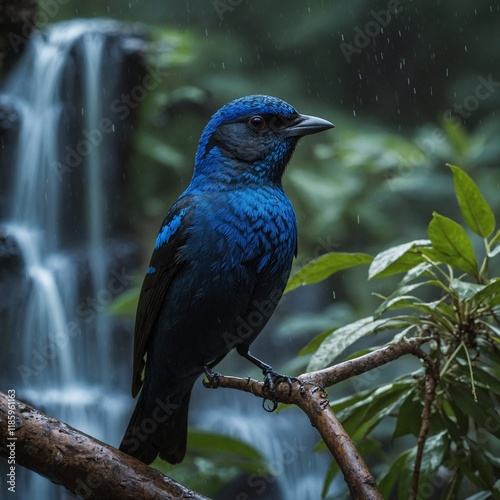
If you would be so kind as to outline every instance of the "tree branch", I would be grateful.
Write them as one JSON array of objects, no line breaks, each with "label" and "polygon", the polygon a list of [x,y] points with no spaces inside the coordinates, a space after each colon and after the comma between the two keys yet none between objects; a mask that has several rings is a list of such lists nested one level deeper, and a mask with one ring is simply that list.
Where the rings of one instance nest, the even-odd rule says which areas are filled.
[{"label": "tree branch", "polygon": [[343,474],[353,498],[374,499],[382,499],[373,477],[338,419],[331,408],[324,387],[329,387],[354,376],[376,368],[407,354],[412,354],[420,358],[427,353],[421,350],[421,345],[429,341],[432,337],[422,337],[403,340],[352,360],[319,371],[302,374],[293,384],[282,382],[276,385],[274,397],[265,387],[263,383],[256,380],[218,375],[217,387],[232,388],[248,392],[265,399],[274,399],[278,402],[297,405],[307,414],[313,426],[317,429]]},{"label": "tree branch", "polygon": [[275,396],[271,395],[262,382],[249,378],[245,379],[231,376],[217,375],[217,387],[222,387],[236,389],[251,393],[264,399],[273,399],[281,403],[297,405],[307,414],[313,426],[315,426],[340,467],[353,498],[362,498],[368,500],[383,499],[377,489],[375,481],[356,449],[352,441],[330,407],[326,392],[321,388],[308,383],[302,383],[302,376],[292,383],[282,382],[275,385]]},{"label": "tree branch", "polygon": [[304,383],[308,383],[322,387],[329,387],[354,376],[359,375],[397,359],[405,355],[410,354],[420,357],[421,349],[421,345],[430,341],[433,337],[420,337],[407,339],[394,343],[362,356],[318,371],[306,373],[299,377]]},{"label": "tree branch", "polygon": [[426,363],[425,386],[425,390],[424,403],[421,415],[421,425],[417,441],[417,450],[413,472],[411,490],[409,500],[416,500],[418,496],[418,487],[425,443],[430,429],[430,421],[432,406],[435,399],[437,385],[439,381],[439,372],[437,367],[430,357],[426,352],[419,348],[417,355]]},{"label": "tree branch", "polygon": [[[9,400],[5,394],[0,393],[0,456],[8,457],[10,452],[9,446],[14,442],[16,463],[31,469],[52,481],[85,498],[131,499],[142,498],[184,498],[201,499],[206,498],[188,489],[131,457],[44,414],[17,400]],[[317,429],[340,468],[353,497],[371,500],[378,500],[382,498],[373,477],[338,419],[332,410],[323,387],[327,387],[385,364],[407,354],[412,354],[426,361],[426,398],[422,415],[422,426],[419,438],[419,446],[423,449],[428,430],[425,425],[429,417],[437,380],[425,352],[421,349],[421,345],[429,341],[429,337],[404,340],[360,357],[322,370],[303,374],[290,384],[286,382],[276,384],[274,396],[260,381],[219,375],[217,386],[241,390],[265,399],[272,399],[287,404],[295,404],[307,414],[311,422]],[[8,441],[13,434],[16,440]]]},{"label": "tree branch", "polygon": [[0,456],[15,457],[15,463],[27,467],[57,484],[62,485],[76,495],[86,498],[117,500],[147,498],[177,499],[179,498],[201,500],[207,498],[190,490],[139,461],[53,418],[49,417],[20,401],[11,399],[5,394],[0,392]]}]

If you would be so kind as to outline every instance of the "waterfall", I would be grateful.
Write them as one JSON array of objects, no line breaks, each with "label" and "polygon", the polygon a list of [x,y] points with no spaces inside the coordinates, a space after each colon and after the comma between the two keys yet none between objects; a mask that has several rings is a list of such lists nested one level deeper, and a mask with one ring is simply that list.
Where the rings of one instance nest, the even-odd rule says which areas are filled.
[{"label": "waterfall", "polygon": [[[0,164],[9,185],[0,187],[0,195],[7,199],[0,217],[2,232],[18,250],[22,268],[15,277],[25,281],[15,307],[4,315],[7,352],[2,352],[4,390],[15,389],[17,397],[95,437],[116,445],[119,441],[132,403],[129,394],[131,335],[108,317],[105,306],[132,282],[134,265],[134,245],[124,242],[127,263],[117,261],[108,247],[116,244],[117,228],[126,230],[123,196],[113,199],[108,186],[123,176],[120,160],[129,145],[119,143],[130,124],[111,115],[112,101],[140,77],[141,70],[128,60],[142,45],[142,38],[115,22],[106,20],[76,20],[55,25],[34,34],[21,58],[0,90],[0,107],[15,114],[15,138],[2,142],[2,148],[11,149],[11,164]],[[67,497],[65,490],[26,470],[18,467],[16,492],[19,498],[53,499]],[[111,130],[101,130],[102,118],[111,119]],[[117,335],[123,339],[118,345],[130,347],[117,355]],[[124,69],[130,73],[129,82],[123,82]],[[4,274],[16,272],[5,264]],[[113,202],[117,204],[108,213],[108,205]]]}]

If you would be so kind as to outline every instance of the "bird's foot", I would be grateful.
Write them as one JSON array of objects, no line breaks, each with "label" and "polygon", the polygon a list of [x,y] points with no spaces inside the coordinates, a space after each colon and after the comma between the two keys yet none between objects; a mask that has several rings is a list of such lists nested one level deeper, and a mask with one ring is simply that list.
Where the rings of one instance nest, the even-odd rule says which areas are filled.
[{"label": "bird's foot", "polygon": [[206,377],[203,381],[203,386],[206,388],[210,388],[214,389],[218,388],[220,380],[220,375],[219,373],[214,371],[208,366],[204,366]]},{"label": "bird's foot", "polygon": [[264,399],[263,403],[263,407],[265,411],[269,412],[273,412],[278,408],[278,403],[275,392],[276,385],[281,382],[287,383],[289,387],[289,395],[291,395],[293,383],[296,382],[302,383],[299,378],[283,375],[275,371],[270,367],[263,370],[264,378],[263,387],[272,395],[272,399]]}]

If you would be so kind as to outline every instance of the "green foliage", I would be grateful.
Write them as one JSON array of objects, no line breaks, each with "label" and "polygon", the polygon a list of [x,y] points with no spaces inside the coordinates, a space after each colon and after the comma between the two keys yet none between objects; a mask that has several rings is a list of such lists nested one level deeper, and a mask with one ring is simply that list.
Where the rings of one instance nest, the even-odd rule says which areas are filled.
[{"label": "green foliage", "polygon": [[469,228],[481,237],[488,238],[495,228],[495,218],[491,209],[481,194],[478,188],[466,173],[456,166],[450,165],[453,173],[454,183],[458,201],[462,214]]},{"label": "green foliage", "polygon": [[134,317],[138,302],[140,291],[140,287],[133,287],[120,294],[116,299],[112,301],[108,308],[108,313],[119,316]]},{"label": "green foliage", "polygon": [[360,265],[372,263],[372,257],[366,254],[359,253],[355,254],[343,253],[334,253],[332,254],[326,254],[321,256],[299,271],[290,279],[285,290],[286,293],[302,285],[316,283],[325,279],[334,273],[343,270]]},{"label": "green foliage", "polygon": [[[434,392],[428,424],[430,429],[424,445],[418,487],[419,498],[464,498],[463,491],[473,498],[485,498],[486,492],[495,498],[500,498],[499,478],[500,472],[500,417],[498,406],[500,391],[500,278],[491,275],[493,260],[498,254],[499,233],[495,231],[495,220],[493,212],[470,177],[460,168],[450,165],[459,207],[466,227],[449,218],[434,212],[428,227],[428,238],[399,245],[375,255],[368,272],[369,279],[404,274],[395,290],[387,296],[378,295],[382,302],[373,315],[321,334],[300,353],[311,354],[308,370],[318,370],[328,366],[360,339],[376,333],[379,340],[385,339],[385,345],[411,337],[422,339],[428,356],[426,365],[434,367],[439,376],[437,388]],[[417,437],[421,431],[423,406],[426,395],[425,370],[423,364],[420,369],[333,402],[332,407],[337,412],[350,436],[361,448],[366,440],[373,440],[376,429],[382,422],[393,427],[393,443],[411,438],[413,445],[403,451],[381,472],[378,482],[384,498],[395,495],[399,498],[408,498],[417,456]],[[305,284],[318,282],[318,261],[314,261],[301,270],[290,281]],[[322,257],[322,263],[333,263],[332,267],[320,265],[321,275],[325,277],[336,271],[335,252]],[[337,472],[336,465],[331,467],[325,480],[324,495]],[[366,352],[351,353],[350,360]],[[346,254],[341,254],[341,262],[348,261]]]},{"label": "green foliage", "polygon": [[254,474],[258,476],[266,476],[270,474],[266,461],[260,453],[253,447],[238,439],[221,434],[213,433],[190,429],[188,436],[187,455],[184,461],[180,464],[173,466],[159,459],[154,462],[152,466],[184,485],[207,496],[212,497],[223,485],[242,474]]}]

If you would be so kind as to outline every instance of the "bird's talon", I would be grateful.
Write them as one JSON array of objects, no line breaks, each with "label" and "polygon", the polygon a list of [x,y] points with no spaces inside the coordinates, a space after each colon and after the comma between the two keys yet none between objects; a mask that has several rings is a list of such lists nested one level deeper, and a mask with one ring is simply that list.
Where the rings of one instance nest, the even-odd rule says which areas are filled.
[{"label": "bird's talon", "polygon": [[217,372],[212,371],[209,367],[205,367],[205,371],[206,377],[203,381],[203,386],[206,388],[210,388],[214,389],[218,388],[220,381],[220,374]]},{"label": "bird's talon", "polygon": [[273,412],[277,409],[278,405],[278,402],[275,400],[264,399],[262,404],[263,408],[266,412],[272,413]]}]

